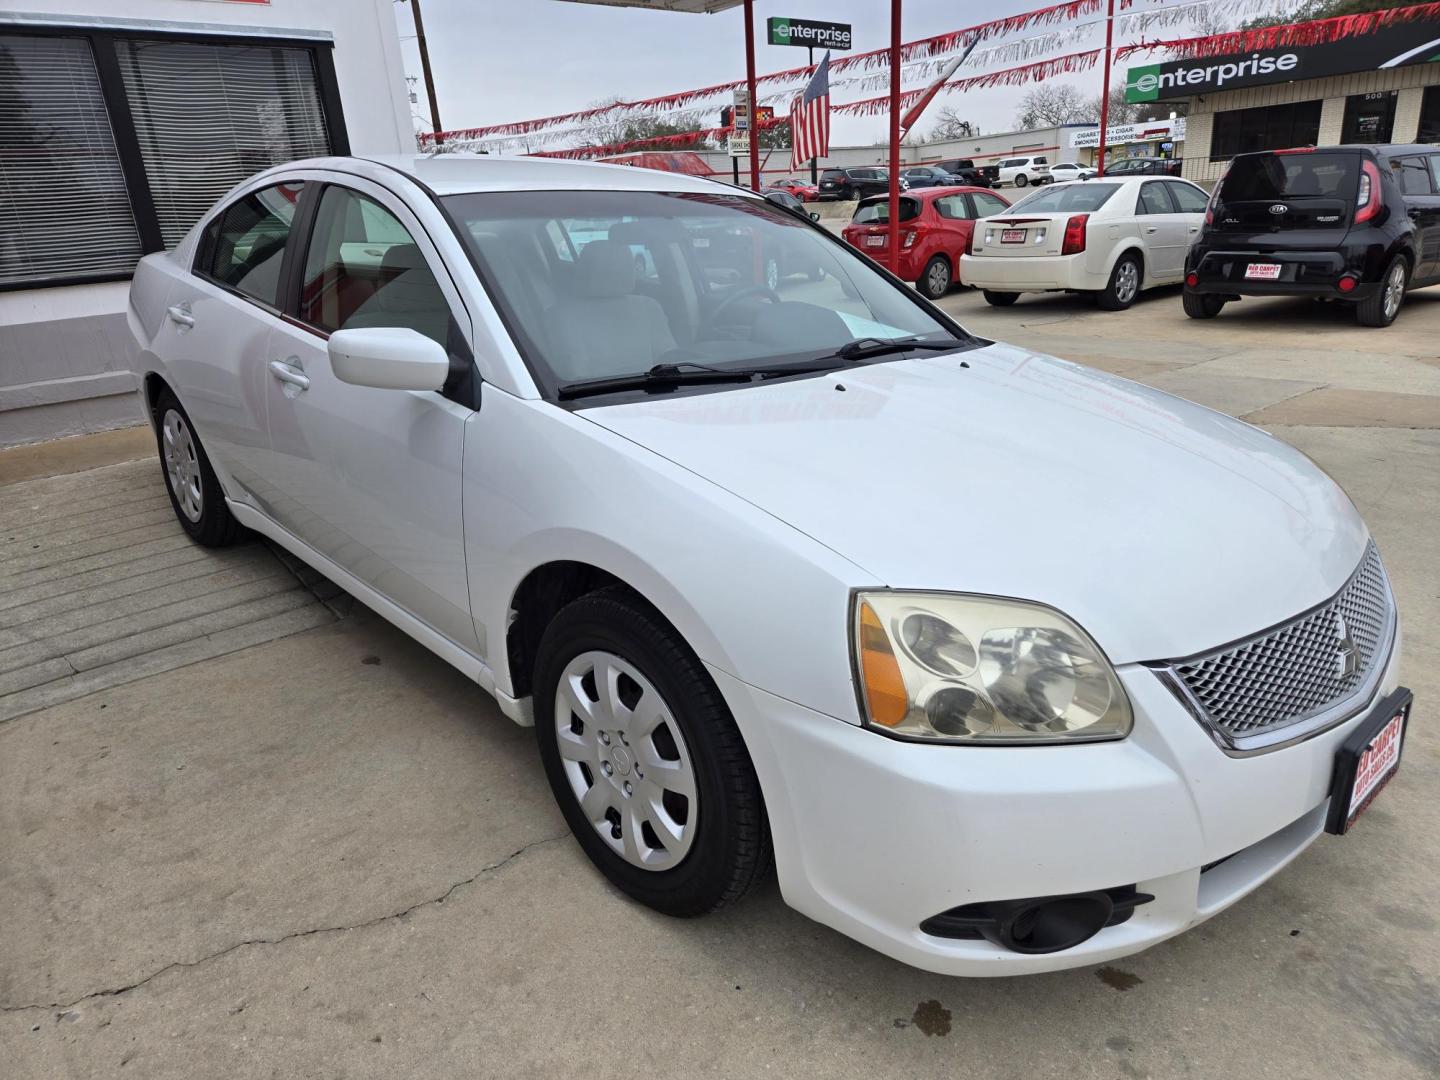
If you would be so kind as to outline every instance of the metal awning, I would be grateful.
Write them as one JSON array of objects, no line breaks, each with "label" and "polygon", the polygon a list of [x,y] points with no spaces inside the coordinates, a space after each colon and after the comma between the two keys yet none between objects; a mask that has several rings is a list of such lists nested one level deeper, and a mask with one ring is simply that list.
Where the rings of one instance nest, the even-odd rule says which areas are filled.
[{"label": "metal awning", "polygon": [[566,0],[566,2],[597,4],[608,6],[711,14],[723,11],[740,5],[744,0]]}]

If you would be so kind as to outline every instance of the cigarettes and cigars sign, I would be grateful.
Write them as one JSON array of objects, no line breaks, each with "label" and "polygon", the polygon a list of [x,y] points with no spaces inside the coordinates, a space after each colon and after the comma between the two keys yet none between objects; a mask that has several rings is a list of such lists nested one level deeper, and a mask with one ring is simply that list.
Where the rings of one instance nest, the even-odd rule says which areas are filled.
[{"label": "cigarettes and cigars sign", "polygon": [[1225,90],[1440,61],[1440,20],[1414,20],[1379,29],[1373,33],[1322,44],[1287,46],[1220,57],[1199,57],[1129,68],[1126,80],[1126,101],[1137,102],[1183,98]]}]

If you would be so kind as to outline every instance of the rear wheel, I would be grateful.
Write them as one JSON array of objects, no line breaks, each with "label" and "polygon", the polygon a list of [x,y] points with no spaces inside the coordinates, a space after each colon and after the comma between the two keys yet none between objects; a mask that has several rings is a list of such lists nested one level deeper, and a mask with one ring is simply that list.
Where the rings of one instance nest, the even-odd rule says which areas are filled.
[{"label": "rear wheel", "polygon": [[1022,188],[1028,186],[1028,178],[1026,174],[1021,173],[1016,176],[1013,182],[1015,187]]},{"label": "rear wheel", "polygon": [[1185,314],[1191,318],[1198,319],[1207,319],[1212,318],[1219,314],[1226,302],[1225,298],[1217,295],[1207,294],[1198,294],[1187,291],[1182,294],[1182,303]]},{"label": "rear wheel", "polygon": [[230,513],[217,477],[185,411],[168,388],[160,394],[155,405],[157,444],[168,493],[178,521],[192,539],[208,548],[229,546],[244,538],[247,532]]},{"label": "rear wheel", "polygon": [[1098,294],[1097,303],[1104,310],[1122,310],[1129,307],[1139,293],[1142,279],[1142,267],[1139,257],[1133,253],[1126,253],[1116,262],[1106,288]]},{"label": "rear wheel", "polygon": [[1019,293],[1009,292],[999,292],[986,289],[982,291],[985,301],[993,306],[999,307],[1012,306],[1018,299]]},{"label": "rear wheel", "polygon": [[683,640],[655,611],[624,587],[613,587],[578,598],[557,614],[542,635],[535,666],[536,733],[546,774],[563,814],[584,851],[610,881],[633,898],[663,913],[679,916],[702,915],[740,898],[770,867],[769,834],[758,780],[736,724],[708,673]]},{"label": "rear wheel", "polygon": [[1356,304],[1356,318],[1359,325],[1370,327],[1387,327],[1393,323],[1400,310],[1408,283],[1409,265],[1402,256],[1396,256],[1388,266],[1379,289],[1372,295]]},{"label": "rear wheel", "polygon": [[936,255],[927,263],[917,284],[921,293],[931,300],[938,300],[948,292],[952,282],[952,273],[949,261],[944,255]]}]

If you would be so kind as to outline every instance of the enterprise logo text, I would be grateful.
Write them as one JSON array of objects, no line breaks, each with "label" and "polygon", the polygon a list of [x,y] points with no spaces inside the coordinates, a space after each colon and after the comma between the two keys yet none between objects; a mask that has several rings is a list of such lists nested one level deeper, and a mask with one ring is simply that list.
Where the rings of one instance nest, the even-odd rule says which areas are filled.
[{"label": "enterprise logo text", "polygon": [[1252,75],[1291,71],[1297,66],[1299,57],[1294,53],[1286,53],[1276,57],[1262,57],[1257,53],[1247,60],[1190,67],[1181,67],[1165,73],[1147,72],[1139,76],[1133,85],[1135,89],[1143,93],[1152,93],[1161,88],[1203,84],[1218,88],[1231,79]]}]

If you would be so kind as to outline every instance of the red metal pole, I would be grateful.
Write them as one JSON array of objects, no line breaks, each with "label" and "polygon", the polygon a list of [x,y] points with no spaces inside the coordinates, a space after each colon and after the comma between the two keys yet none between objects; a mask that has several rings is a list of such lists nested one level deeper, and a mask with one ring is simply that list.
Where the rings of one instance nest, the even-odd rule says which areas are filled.
[{"label": "red metal pole", "polygon": [[749,118],[750,172],[751,189],[757,192],[760,190],[760,175],[758,149],[756,73],[754,34],[753,0],[745,0],[744,9],[747,80],[747,88],[749,99]]},{"label": "red metal pole", "polygon": [[1106,134],[1108,123],[1114,16],[1114,0],[1108,0],[1108,9],[1106,21],[1106,35],[1105,48],[1102,60],[1104,70],[1098,146],[1097,177],[1103,177],[1105,168]]},{"label": "red metal pole", "polygon": [[890,269],[898,274],[900,265],[899,192],[900,171],[901,69],[901,12],[902,0],[891,0],[890,91],[889,179],[888,216],[890,226],[889,241]]}]

